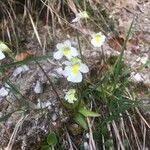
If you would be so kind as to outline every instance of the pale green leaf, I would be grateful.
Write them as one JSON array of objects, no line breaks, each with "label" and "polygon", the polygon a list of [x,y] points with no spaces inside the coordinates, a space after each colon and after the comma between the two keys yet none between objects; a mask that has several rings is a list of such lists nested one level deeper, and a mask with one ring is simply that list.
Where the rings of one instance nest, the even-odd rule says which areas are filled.
[{"label": "pale green leaf", "polygon": [[80,125],[83,129],[87,130],[88,128],[86,120],[86,118],[82,115],[78,113],[78,114],[75,115],[74,119],[76,123]]},{"label": "pale green leaf", "polygon": [[100,114],[86,109],[86,108],[81,107],[80,106],[79,111],[83,116],[88,117],[99,117],[100,115]]}]

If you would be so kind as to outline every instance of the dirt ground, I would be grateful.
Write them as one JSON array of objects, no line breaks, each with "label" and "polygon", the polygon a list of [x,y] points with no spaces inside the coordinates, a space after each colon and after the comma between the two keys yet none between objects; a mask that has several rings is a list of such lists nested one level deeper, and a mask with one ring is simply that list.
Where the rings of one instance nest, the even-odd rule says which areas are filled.
[{"label": "dirt ground", "polygon": [[[0,117],[1,117],[11,112],[15,111],[8,120],[0,124],[0,149],[3,149],[12,144],[12,150],[36,150],[40,149],[41,145],[45,140],[48,131],[54,131],[61,137],[62,149],[66,149],[69,147],[64,135],[65,130],[64,125],[66,126],[69,124],[69,120],[68,116],[58,100],[47,79],[38,65],[33,62],[25,65],[25,69],[20,73],[15,70],[20,66],[12,67],[7,74],[10,81],[15,84],[17,88],[21,91],[22,95],[28,98],[30,107],[30,113],[28,114],[22,115],[22,110],[19,110],[20,106],[24,101],[21,96],[16,97],[10,91],[7,96],[3,97],[0,96]],[[150,91],[150,66],[140,67],[145,65],[150,59],[150,1],[146,0],[142,1],[138,0],[116,0],[115,3],[109,0],[105,1],[105,6],[109,11],[109,18],[114,21],[115,26],[120,32],[119,38],[123,38],[124,34],[128,29],[134,17],[135,17],[135,21],[133,29],[133,34],[126,48],[124,59],[125,64],[131,68],[131,78],[138,86],[143,85],[146,89],[148,94]],[[51,40],[47,29],[50,29],[51,33],[53,32],[51,26],[47,26],[42,20],[39,21],[37,27],[38,33],[41,40],[42,44],[46,41],[46,47],[41,47],[37,40],[37,39],[30,21],[28,19],[23,26],[21,24],[18,28],[23,40],[19,44],[19,49],[23,51],[30,51],[35,56],[39,56],[51,53],[56,50],[55,44],[69,38],[73,41],[75,40],[74,45],[77,45],[76,37],[68,32],[66,38],[66,34],[61,29],[56,27],[56,35],[55,40]],[[69,85],[64,80],[57,72],[56,69],[59,65],[52,57],[46,60],[41,60],[40,64],[55,84],[55,87],[61,99],[63,99],[66,90]],[[115,50],[116,46],[111,43],[112,34],[108,30],[107,32],[108,42],[105,43],[104,48],[105,55],[108,57],[119,54],[119,51]],[[83,45],[85,48],[85,56],[87,59],[92,59],[96,61],[97,53],[91,50],[91,45]],[[150,106],[150,95],[143,92],[144,90],[139,91],[139,96],[146,106]],[[43,112],[38,108],[39,100],[45,107]],[[2,77],[0,81],[0,87],[5,86],[5,77]],[[147,117],[150,122],[150,110],[144,110]],[[13,137],[14,139],[9,143],[15,128],[17,133]],[[37,85],[41,89],[39,93],[34,92]],[[90,61],[88,65],[92,65]],[[86,29],[88,25],[84,28]]]}]

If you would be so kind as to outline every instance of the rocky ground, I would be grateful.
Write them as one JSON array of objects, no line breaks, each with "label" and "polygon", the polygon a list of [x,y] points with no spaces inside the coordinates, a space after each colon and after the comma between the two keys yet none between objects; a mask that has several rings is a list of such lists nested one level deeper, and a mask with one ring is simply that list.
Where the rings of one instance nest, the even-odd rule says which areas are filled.
[{"label": "rocky ground", "polygon": [[[8,146],[12,147],[13,150],[31,150],[40,149],[41,145],[44,141],[48,131],[55,131],[63,140],[61,141],[64,145],[63,149],[67,149],[67,144],[63,132],[62,126],[69,122],[68,116],[62,107],[43,72],[35,62],[30,63],[22,66],[17,66],[13,67],[7,72],[7,76],[11,82],[15,84],[22,94],[17,96],[6,89],[5,77],[1,77],[0,84],[0,117],[15,111],[8,119],[0,124],[0,148],[2,149]],[[150,1],[144,1],[133,0],[127,1],[116,0],[115,4],[108,0],[105,4],[106,8],[109,9],[110,15],[109,17],[114,21],[115,26],[120,32],[118,39],[124,40],[124,34],[128,29],[134,17],[136,17],[133,29],[133,33],[127,45],[124,57],[124,62],[131,70],[131,78],[138,86],[142,86],[145,88],[139,91],[139,96],[146,106],[150,105],[150,95],[143,92],[145,90],[148,94],[150,91],[150,28]],[[35,56],[39,56],[52,53],[55,49],[55,44],[69,38],[74,41],[74,45],[77,45],[76,37],[68,32],[67,35],[60,29],[56,29],[56,34],[55,41],[50,40],[50,36],[47,31],[52,31],[51,26],[47,26],[41,21],[40,21],[37,28],[39,36],[42,42],[46,41],[46,47],[41,47],[36,38],[31,23],[26,23],[25,32],[20,27],[20,32],[22,32],[23,40],[20,45],[20,49],[24,51],[28,51]],[[60,65],[51,57],[49,59],[40,61],[40,64],[52,80],[61,99],[63,98],[68,85],[66,83],[64,79],[59,76],[56,70]],[[112,41],[113,36],[108,30],[107,35],[107,41],[104,46],[104,54],[108,57],[119,54],[119,49],[116,41]],[[91,50],[91,45],[83,45],[85,48],[84,54],[87,60],[94,59],[100,54],[94,49]],[[22,111],[20,109],[25,100],[29,100],[29,106],[30,114],[22,115]],[[147,116],[150,112],[148,110],[144,110]],[[89,61],[89,66],[95,63]],[[45,111],[40,111],[42,107]],[[16,133],[12,136],[12,135],[16,129]],[[89,36],[87,40],[90,40]],[[150,122],[149,115],[148,117]]]}]

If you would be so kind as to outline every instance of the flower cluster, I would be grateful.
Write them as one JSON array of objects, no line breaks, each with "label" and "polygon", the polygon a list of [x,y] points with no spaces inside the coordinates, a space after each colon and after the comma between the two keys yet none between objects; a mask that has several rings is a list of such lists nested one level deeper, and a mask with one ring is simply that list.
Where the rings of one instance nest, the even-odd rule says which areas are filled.
[{"label": "flower cluster", "polygon": [[74,103],[74,101],[77,101],[76,94],[76,90],[74,89],[69,89],[67,93],[66,91],[65,100],[70,103]]},{"label": "flower cluster", "polygon": [[78,83],[82,81],[83,77],[82,78],[82,73],[87,73],[89,70],[88,66],[86,64],[82,63],[82,62],[77,56],[79,55],[77,49],[71,46],[71,42],[68,40],[67,40],[63,43],[58,43],[56,46],[56,47],[58,50],[58,51],[53,53],[55,54],[53,55],[56,60],[58,60],[62,58],[63,56],[68,59],[66,60],[68,61],[63,62],[64,66],[65,64],[64,70],[62,69],[60,69],[61,74],[65,77],[66,77],[68,81],[75,83]]},{"label": "flower cluster", "polygon": [[11,51],[8,47],[7,45],[0,41],[0,60],[4,59],[5,57],[5,53],[4,55],[5,51],[7,53],[11,53]]},{"label": "flower cluster", "polygon": [[[89,72],[89,70],[88,66],[81,61],[82,60],[78,58],[79,54],[76,48],[72,46],[70,41],[68,40],[67,40],[62,43],[58,43],[56,46],[57,50],[53,55],[54,59],[59,60],[62,58],[68,59],[62,63],[62,66],[64,66],[64,68],[59,68],[58,67],[57,72],[62,75],[70,82],[76,83],[80,83],[81,82],[83,78],[82,75]],[[102,46],[105,41],[106,37],[100,32],[92,35],[91,43],[94,47],[98,48]],[[74,89],[69,89],[65,96],[65,100],[70,103],[74,103],[74,101],[77,101],[76,94],[76,90]],[[88,16],[86,12],[81,12],[77,18],[76,18],[77,20],[82,18],[88,18]],[[74,21],[75,23],[76,21],[76,20]]]}]

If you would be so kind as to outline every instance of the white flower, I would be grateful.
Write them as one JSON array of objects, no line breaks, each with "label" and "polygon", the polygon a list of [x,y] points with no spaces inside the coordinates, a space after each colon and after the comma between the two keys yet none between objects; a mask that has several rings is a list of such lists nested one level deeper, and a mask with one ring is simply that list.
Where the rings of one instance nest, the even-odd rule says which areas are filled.
[{"label": "white flower", "polygon": [[7,45],[0,41],[0,60],[1,60],[5,58],[4,52],[10,53],[11,51],[8,47]]},{"label": "white flower", "polygon": [[7,52],[7,53],[11,53],[12,52],[8,47],[7,45],[0,41],[0,51]]},{"label": "white flower", "polygon": [[71,82],[78,83],[82,81],[82,73],[86,73],[90,70],[89,69],[87,65],[82,63],[80,59],[76,58],[72,58],[70,62],[65,61],[67,62],[64,63],[67,64],[67,65],[64,70],[63,73],[63,75],[67,77],[67,80]]},{"label": "white flower", "polygon": [[0,60],[4,59],[5,57],[4,53],[1,51],[0,52]]},{"label": "white flower", "polygon": [[58,51],[53,53],[55,54],[53,55],[56,60],[57,58],[57,60],[62,58],[64,56],[68,59],[70,60],[72,58],[78,56],[78,52],[77,52],[76,48],[75,48],[71,46],[71,42],[68,40],[67,40],[63,43],[58,43],[56,46],[56,47],[58,50]]},{"label": "white flower", "polygon": [[87,12],[85,11],[81,12],[76,15],[76,18],[71,21],[74,22],[72,23],[77,22],[81,19],[84,18],[89,18],[89,16]]},{"label": "white flower", "polygon": [[75,89],[69,89],[65,96],[65,100],[69,103],[74,103],[74,101],[77,101],[77,98],[75,97],[76,91]]},{"label": "white flower", "polygon": [[105,35],[104,35],[100,32],[95,34],[94,35],[93,33],[91,42],[94,47],[101,47],[104,43],[106,38]]}]

